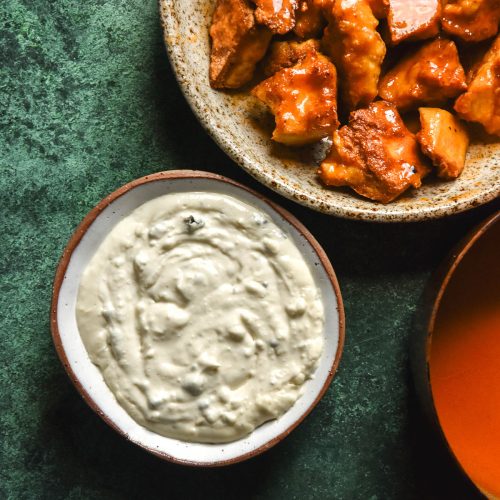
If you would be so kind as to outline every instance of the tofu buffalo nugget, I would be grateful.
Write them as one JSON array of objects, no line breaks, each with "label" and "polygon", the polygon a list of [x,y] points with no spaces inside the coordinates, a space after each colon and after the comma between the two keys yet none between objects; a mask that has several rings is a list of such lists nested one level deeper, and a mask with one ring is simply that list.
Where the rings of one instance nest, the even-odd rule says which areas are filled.
[{"label": "tofu buffalo nugget", "polygon": [[440,26],[441,6],[441,0],[389,0],[388,24],[391,41],[393,45],[397,44],[403,41],[411,41],[431,38],[438,34]]},{"label": "tofu buffalo nugget", "polygon": [[415,52],[409,55],[390,70],[381,78],[379,86],[379,94],[383,99],[394,103],[400,110],[404,111],[425,103],[431,103],[436,105],[443,104],[447,99],[455,97],[467,89],[465,73],[459,59],[458,52],[454,42],[443,39],[436,39],[427,43]]},{"label": "tofu buffalo nugget", "polygon": [[351,112],[349,124],[334,132],[332,150],[320,166],[319,176],[327,186],[348,186],[362,196],[384,203],[390,202],[399,196],[410,187],[420,188],[422,179],[429,171],[423,159],[417,141],[404,124],[395,106],[385,101],[376,101],[365,108]]},{"label": "tofu buffalo nugget", "polygon": [[500,21],[500,0],[444,0],[441,20],[443,31],[453,36],[459,37],[468,42],[476,42],[487,39],[497,34]]},{"label": "tofu buffalo nugget", "polygon": [[289,145],[301,145],[313,142],[330,135],[338,126],[337,109],[337,75],[335,66],[323,55],[316,53],[311,53],[292,67],[283,69],[259,84],[252,90],[252,94],[268,106],[275,117],[276,126],[272,138],[277,142]]},{"label": "tofu buffalo nugget", "polygon": [[385,44],[377,31],[378,21],[373,14],[367,0],[336,0],[328,16],[329,23],[324,32],[322,43],[323,50],[331,57],[339,70],[342,80],[342,89],[343,95],[350,109],[365,105],[372,101],[377,95],[377,87],[381,69],[381,65],[386,53]]},{"label": "tofu buffalo nugget", "polygon": [[293,29],[295,25],[295,12],[298,7],[298,0],[253,0],[257,8],[255,12],[255,16],[258,23],[268,27],[273,33],[282,35],[287,33]]},{"label": "tofu buffalo nugget", "polygon": [[296,15],[296,22],[293,32],[299,37],[304,39],[320,37],[326,24],[326,21],[323,15],[323,0],[301,0]]},{"label": "tofu buffalo nugget", "polygon": [[256,26],[254,11],[247,0],[218,0],[214,12],[210,29],[210,35],[212,42],[209,73],[210,83],[213,88],[238,88],[251,80],[257,63],[263,58],[270,42],[273,33],[263,27]]},{"label": "tofu buffalo nugget", "polygon": [[481,123],[488,133],[500,136],[500,36],[498,36],[490,49],[485,56],[481,64],[475,69],[473,78],[466,93],[460,96],[457,100],[454,107],[460,117],[466,120]]},{"label": "tofu buffalo nugget", "polygon": [[449,180],[457,178],[460,175],[464,168],[469,142],[469,136],[465,125],[455,116],[451,113],[445,110],[437,108],[419,108],[421,128],[420,132],[416,136],[419,143],[424,154],[430,158],[437,169],[437,173],[438,177]]},{"label": "tofu buffalo nugget", "polygon": [[318,52],[320,44],[318,40],[311,39],[304,42],[284,41],[274,41],[271,45],[265,60],[264,61],[263,72],[267,77],[272,75],[282,69],[292,66],[304,58],[309,54]]}]

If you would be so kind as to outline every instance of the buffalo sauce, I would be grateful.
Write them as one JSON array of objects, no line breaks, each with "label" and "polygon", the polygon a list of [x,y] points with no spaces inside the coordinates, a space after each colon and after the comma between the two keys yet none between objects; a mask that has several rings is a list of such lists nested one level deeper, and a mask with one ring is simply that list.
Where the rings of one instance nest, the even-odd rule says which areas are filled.
[{"label": "buffalo sauce", "polygon": [[496,224],[477,241],[459,264],[446,289],[437,315],[430,352],[430,375],[434,401],[441,427],[454,454],[471,480],[489,497],[500,497],[500,268],[499,264],[500,248],[500,224]]}]

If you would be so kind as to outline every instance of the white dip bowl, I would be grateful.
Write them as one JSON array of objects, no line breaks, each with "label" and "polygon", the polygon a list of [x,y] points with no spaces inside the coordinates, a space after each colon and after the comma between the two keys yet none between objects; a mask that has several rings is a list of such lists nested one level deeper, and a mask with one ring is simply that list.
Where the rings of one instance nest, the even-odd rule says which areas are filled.
[{"label": "white dip bowl", "polygon": [[[184,170],[157,173],[134,181],[120,188],[100,202],[84,219],[70,240],[61,258],[55,278],[51,312],[51,329],[57,352],[69,376],[84,399],[108,424],[129,440],[161,458],[183,464],[199,466],[216,466],[229,464],[244,460],[265,451],[286,437],[314,407],[328,388],[339,363],[344,341],[344,312],[339,286],[332,267],[325,253],[311,234],[292,215],[260,195],[226,178],[205,172]],[[91,361],[79,334],[75,312],[79,285],[82,274],[95,252],[114,226],[138,207],[151,199],[170,193],[181,193],[190,191],[209,191],[233,196],[265,212],[278,227],[290,235],[303,256],[321,293],[325,312],[324,349],[313,378],[305,383],[303,394],[289,410],[279,418],[263,424],[243,439],[223,444],[206,444],[186,442],[156,434],[137,423],[119,404],[104,380],[100,371]]]}]

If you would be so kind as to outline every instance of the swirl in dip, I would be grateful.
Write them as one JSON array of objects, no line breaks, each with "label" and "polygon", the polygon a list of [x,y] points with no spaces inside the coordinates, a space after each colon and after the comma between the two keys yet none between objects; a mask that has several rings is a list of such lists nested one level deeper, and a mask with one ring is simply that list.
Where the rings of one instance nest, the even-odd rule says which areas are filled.
[{"label": "swirl in dip", "polygon": [[235,198],[217,193],[193,192],[165,195],[145,203],[114,227],[98,249],[84,272],[79,290],[76,314],[79,331],[91,359],[100,369],[106,383],[124,409],[140,424],[158,434],[188,441],[213,443],[233,441],[250,433],[258,426],[285,413],[302,394],[304,382],[312,376],[323,350],[324,312],[320,292],[305,261],[290,237],[277,227],[265,213]]}]

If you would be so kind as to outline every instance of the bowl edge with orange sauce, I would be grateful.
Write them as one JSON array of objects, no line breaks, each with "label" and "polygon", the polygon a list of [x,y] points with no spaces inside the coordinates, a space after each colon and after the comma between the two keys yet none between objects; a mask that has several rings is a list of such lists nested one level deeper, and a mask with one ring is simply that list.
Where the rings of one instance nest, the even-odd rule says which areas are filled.
[{"label": "bowl edge with orange sauce", "polygon": [[[430,280],[421,299],[414,321],[414,331],[411,339],[410,352],[410,358],[416,392],[424,415],[435,440],[439,450],[460,474],[464,487],[471,492],[475,492],[479,496],[486,496],[491,499],[499,498],[490,493],[486,492],[484,486],[471,478],[470,470],[464,465],[457,451],[456,443],[451,442],[445,429],[447,422],[440,419],[441,403],[437,401],[434,388],[437,369],[432,367],[436,354],[432,349],[434,336],[441,333],[436,327],[444,322],[440,316],[440,309],[445,299],[449,286],[465,258],[480,240],[487,234],[493,234],[491,229],[496,226],[496,231],[500,231],[500,210],[498,210],[468,233],[433,275]],[[452,362],[447,364],[452,367]]]}]

